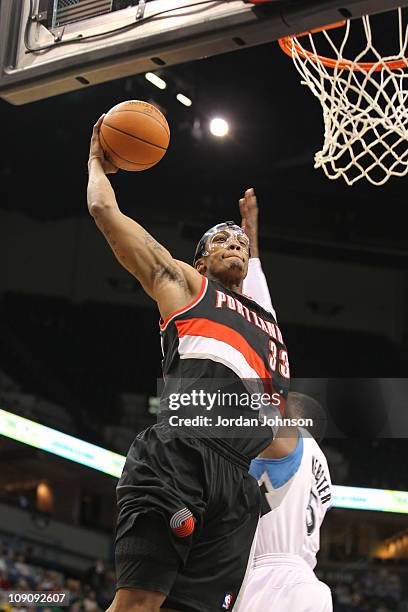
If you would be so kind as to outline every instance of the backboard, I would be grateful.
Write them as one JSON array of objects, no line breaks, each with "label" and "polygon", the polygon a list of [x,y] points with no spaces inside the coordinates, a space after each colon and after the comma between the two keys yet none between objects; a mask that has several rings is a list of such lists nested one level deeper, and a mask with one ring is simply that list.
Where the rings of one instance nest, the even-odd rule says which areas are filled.
[{"label": "backboard", "polygon": [[367,13],[379,12],[398,6],[402,0],[316,0],[225,0],[92,0],[0,0],[0,97],[14,104],[22,104],[115,79],[154,70],[159,66],[173,65],[272,41],[284,36],[348,18],[353,19]]}]

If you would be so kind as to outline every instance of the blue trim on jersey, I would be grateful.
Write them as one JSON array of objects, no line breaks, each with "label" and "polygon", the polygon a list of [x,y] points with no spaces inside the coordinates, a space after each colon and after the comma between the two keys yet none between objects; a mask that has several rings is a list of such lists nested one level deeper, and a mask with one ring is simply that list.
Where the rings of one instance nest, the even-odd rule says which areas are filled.
[{"label": "blue trim on jersey", "polygon": [[256,458],[251,461],[249,472],[253,477],[259,480],[265,471],[268,475],[270,480],[274,488],[278,488],[282,486],[291,479],[293,475],[297,472],[301,462],[303,454],[303,438],[301,434],[299,434],[298,443],[295,449],[288,455],[280,459],[260,458]]}]

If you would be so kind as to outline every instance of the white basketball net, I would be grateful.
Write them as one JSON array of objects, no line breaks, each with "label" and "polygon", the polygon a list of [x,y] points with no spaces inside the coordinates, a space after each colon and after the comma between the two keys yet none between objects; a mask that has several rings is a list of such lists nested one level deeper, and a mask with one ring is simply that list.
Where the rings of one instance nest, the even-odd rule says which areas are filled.
[{"label": "white basketball net", "polygon": [[[341,44],[333,42],[333,33],[340,30],[330,30],[289,39],[290,49],[296,68],[302,76],[302,84],[307,85],[322,104],[325,131],[323,149],[315,154],[315,168],[322,168],[329,179],[343,178],[349,186],[364,178],[376,185],[382,185],[392,176],[405,176],[408,172],[408,62],[406,58],[408,39],[408,28],[404,26],[401,7],[398,11],[399,48],[397,55],[382,57],[373,44],[370,17],[362,17],[366,40],[362,51],[353,59],[343,57],[343,52],[350,36],[351,21],[341,28],[344,35]],[[321,61],[316,45],[320,36],[324,36],[333,51],[333,67],[328,67]],[[369,55],[372,67],[364,69],[360,66]],[[396,61],[402,61],[404,66],[397,68],[389,65]],[[310,46],[305,53],[305,39],[309,40]]]}]

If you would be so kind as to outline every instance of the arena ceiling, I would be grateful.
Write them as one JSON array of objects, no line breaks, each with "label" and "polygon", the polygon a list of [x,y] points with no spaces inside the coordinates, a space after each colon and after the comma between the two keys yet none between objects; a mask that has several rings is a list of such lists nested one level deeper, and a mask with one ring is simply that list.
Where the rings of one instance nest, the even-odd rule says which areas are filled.
[{"label": "arena ceiling", "polygon": [[[324,242],[349,242],[363,249],[396,249],[405,260],[405,232],[402,222],[408,179],[393,179],[385,186],[376,188],[362,181],[350,188],[340,181],[331,181],[313,167],[314,154],[322,144],[323,128],[320,105],[308,90],[299,83],[299,77],[289,58],[283,54],[275,42],[170,68],[158,72],[168,83],[167,90],[160,91],[146,81],[143,75],[134,76],[20,107],[11,106],[1,99],[0,208],[21,211],[36,219],[47,220],[86,214],[86,164],[91,128],[97,117],[115,104],[126,99],[147,99],[160,106],[165,112],[171,128],[171,147],[158,167],[143,173],[120,173],[112,179],[120,203],[124,211],[142,221],[145,217],[192,227],[196,235],[213,220],[237,217],[237,199],[245,188],[254,185],[259,198],[263,225],[291,241],[301,238]],[[224,116],[231,124],[230,136],[222,141],[209,135],[207,125],[213,115]],[[192,98],[193,106],[187,109],[174,99],[179,90]]]}]

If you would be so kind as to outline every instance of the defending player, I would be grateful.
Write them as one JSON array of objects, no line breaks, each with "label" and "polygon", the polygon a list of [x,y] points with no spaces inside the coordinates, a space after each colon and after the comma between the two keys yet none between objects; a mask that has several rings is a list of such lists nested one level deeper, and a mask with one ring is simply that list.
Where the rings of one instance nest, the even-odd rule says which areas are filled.
[{"label": "defending player", "polygon": [[[228,427],[224,437],[206,436],[191,430],[189,437],[179,434],[163,420],[139,434],[130,448],[117,490],[119,512],[116,545],[117,594],[109,612],[157,612],[161,607],[188,612],[211,612],[231,609],[242,582],[260,511],[259,487],[248,471],[250,460],[270,444],[272,433],[270,426],[260,426],[254,435],[249,435],[238,426]],[[113,190],[105,174],[116,171],[104,158],[99,141],[99,120],[93,131],[89,162],[88,209],[121,264],[140,281],[146,293],[156,301],[160,312],[165,384],[188,391],[187,381],[206,384],[222,379],[228,387],[246,391],[242,379],[265,379],[283,399],[287,396],[289,373],[286,349],[274,315],[240,293],[242,282],[247,272],[249,255],[249,239],[243,230],[229,221],[207,230],[197,246],[193,267],[175,259],[138,224],[119,210]],[[243,412],[242,406],[235,406],[236,415]],[[279,358],[270,361],[271,353]]]},{"label": "defending player", "polygon": [[[331,481],[326,459],[319,446],[307,431],[293,427],[281,427],[274,441],[251,463],[250,472],[258,481],[262,496],[262,513],[254,546],[254,556],[234,611],[245,612],[258,612],[263,609],[275,612],[332,612],[331,590],[323,583],[319,581],[313,571],[319,546],[319,530],[331,500]],[[321,422],[321,408],[314,399],[305,395],[291,392],[288,396],[284,418],[312,418],[315,425],[314,435],[319,436],[316,428]],[[243,284],[243,290],[266,307],[273,310],[266,281],[258,258],[250,266],[248,275]],[[257,201],[253,190],[248,190],[240,203],[242,224],[251,240],[251,253],[258,255]]]}]

